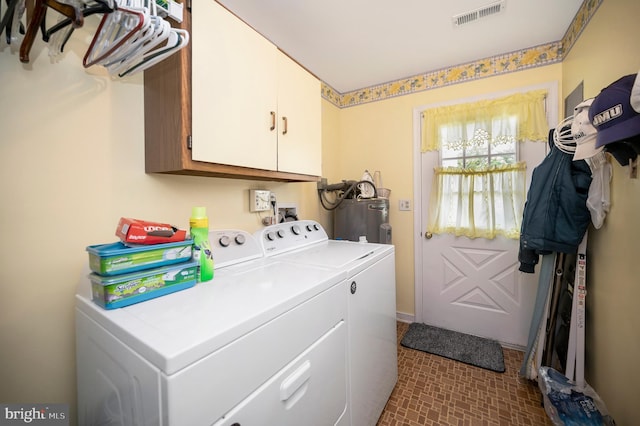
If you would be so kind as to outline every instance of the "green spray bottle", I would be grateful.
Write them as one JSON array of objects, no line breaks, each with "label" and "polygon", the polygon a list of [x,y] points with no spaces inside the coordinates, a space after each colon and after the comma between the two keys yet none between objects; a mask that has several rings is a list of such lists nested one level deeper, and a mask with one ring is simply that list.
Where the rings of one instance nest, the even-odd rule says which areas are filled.
[{"label": "green spray bottle", "polygon": [[198,282],[203,282],[211,280],[214,275],[214,267],[213,256],[209,239],[209,231],[208,220],[205,207],[193,207],[191,217],[189,221],[190,227],[190,233],[194,243],[194,260],[199,261],[198,272]]}]

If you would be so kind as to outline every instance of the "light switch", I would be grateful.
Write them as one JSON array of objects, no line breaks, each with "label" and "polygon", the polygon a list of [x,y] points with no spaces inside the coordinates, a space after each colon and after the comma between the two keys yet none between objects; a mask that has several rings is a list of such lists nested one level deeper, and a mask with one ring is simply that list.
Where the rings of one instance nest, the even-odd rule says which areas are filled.
[{"label": "light switch", "polygon": [[411,201],[407,199],[403,199],[399,200],[399,210],[402,211],[410,211],[411,209]]}]

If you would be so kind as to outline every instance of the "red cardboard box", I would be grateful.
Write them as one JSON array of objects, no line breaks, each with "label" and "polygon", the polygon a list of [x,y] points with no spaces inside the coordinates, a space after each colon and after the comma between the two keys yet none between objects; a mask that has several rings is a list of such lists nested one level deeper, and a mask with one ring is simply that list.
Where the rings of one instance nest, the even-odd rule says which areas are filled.
[{"label": "red cardboard box", "polygon": [[186,237],[186,231],[177,228],[169,224],[153,222],[123,217],[119,221],[116,231],[116,235],[124,244],[144,244],[146,245],[184,241]]}]

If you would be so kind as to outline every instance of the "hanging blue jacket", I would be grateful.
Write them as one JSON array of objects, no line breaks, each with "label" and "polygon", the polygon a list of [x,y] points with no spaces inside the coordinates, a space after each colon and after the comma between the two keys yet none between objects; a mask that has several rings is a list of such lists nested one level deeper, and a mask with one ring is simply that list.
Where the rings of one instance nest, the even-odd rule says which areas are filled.
[{"label": "hanging blue jacket", "polygon": [[550,151],[541,164],[534,169],[524,209],[521,228],[519,258],[520,266],[519,271],[533,274],[540,254],[548,254],[552,252],[575,253],[584,235],[591,220],[589,211],[586,205],[589,187],[592,181],[590,168],[584,160],[573,161],[573,156],[559,150],[553,142],[553,129],[549,134]]}]

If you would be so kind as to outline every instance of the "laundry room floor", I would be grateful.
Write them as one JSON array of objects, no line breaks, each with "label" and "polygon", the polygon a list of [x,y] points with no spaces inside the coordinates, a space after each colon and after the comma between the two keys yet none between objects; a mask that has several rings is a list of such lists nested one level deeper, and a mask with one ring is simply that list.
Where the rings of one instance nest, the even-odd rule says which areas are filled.
[{"label": "laundry room floor", "polygon": [[409,327],[407,323],[398,322],[398,382],[377,424],[379,426],[396,426],[453,425],[461,426],[500,425],[508,426],[521,425],[554,425],[547,416],[541,403],[541,393],[535,383],[519,379],[518,373],[524,355],[521,351],[503,348],[506,370],[503,374],[494,372],[423,352],[402,347],[399,343]]}]

